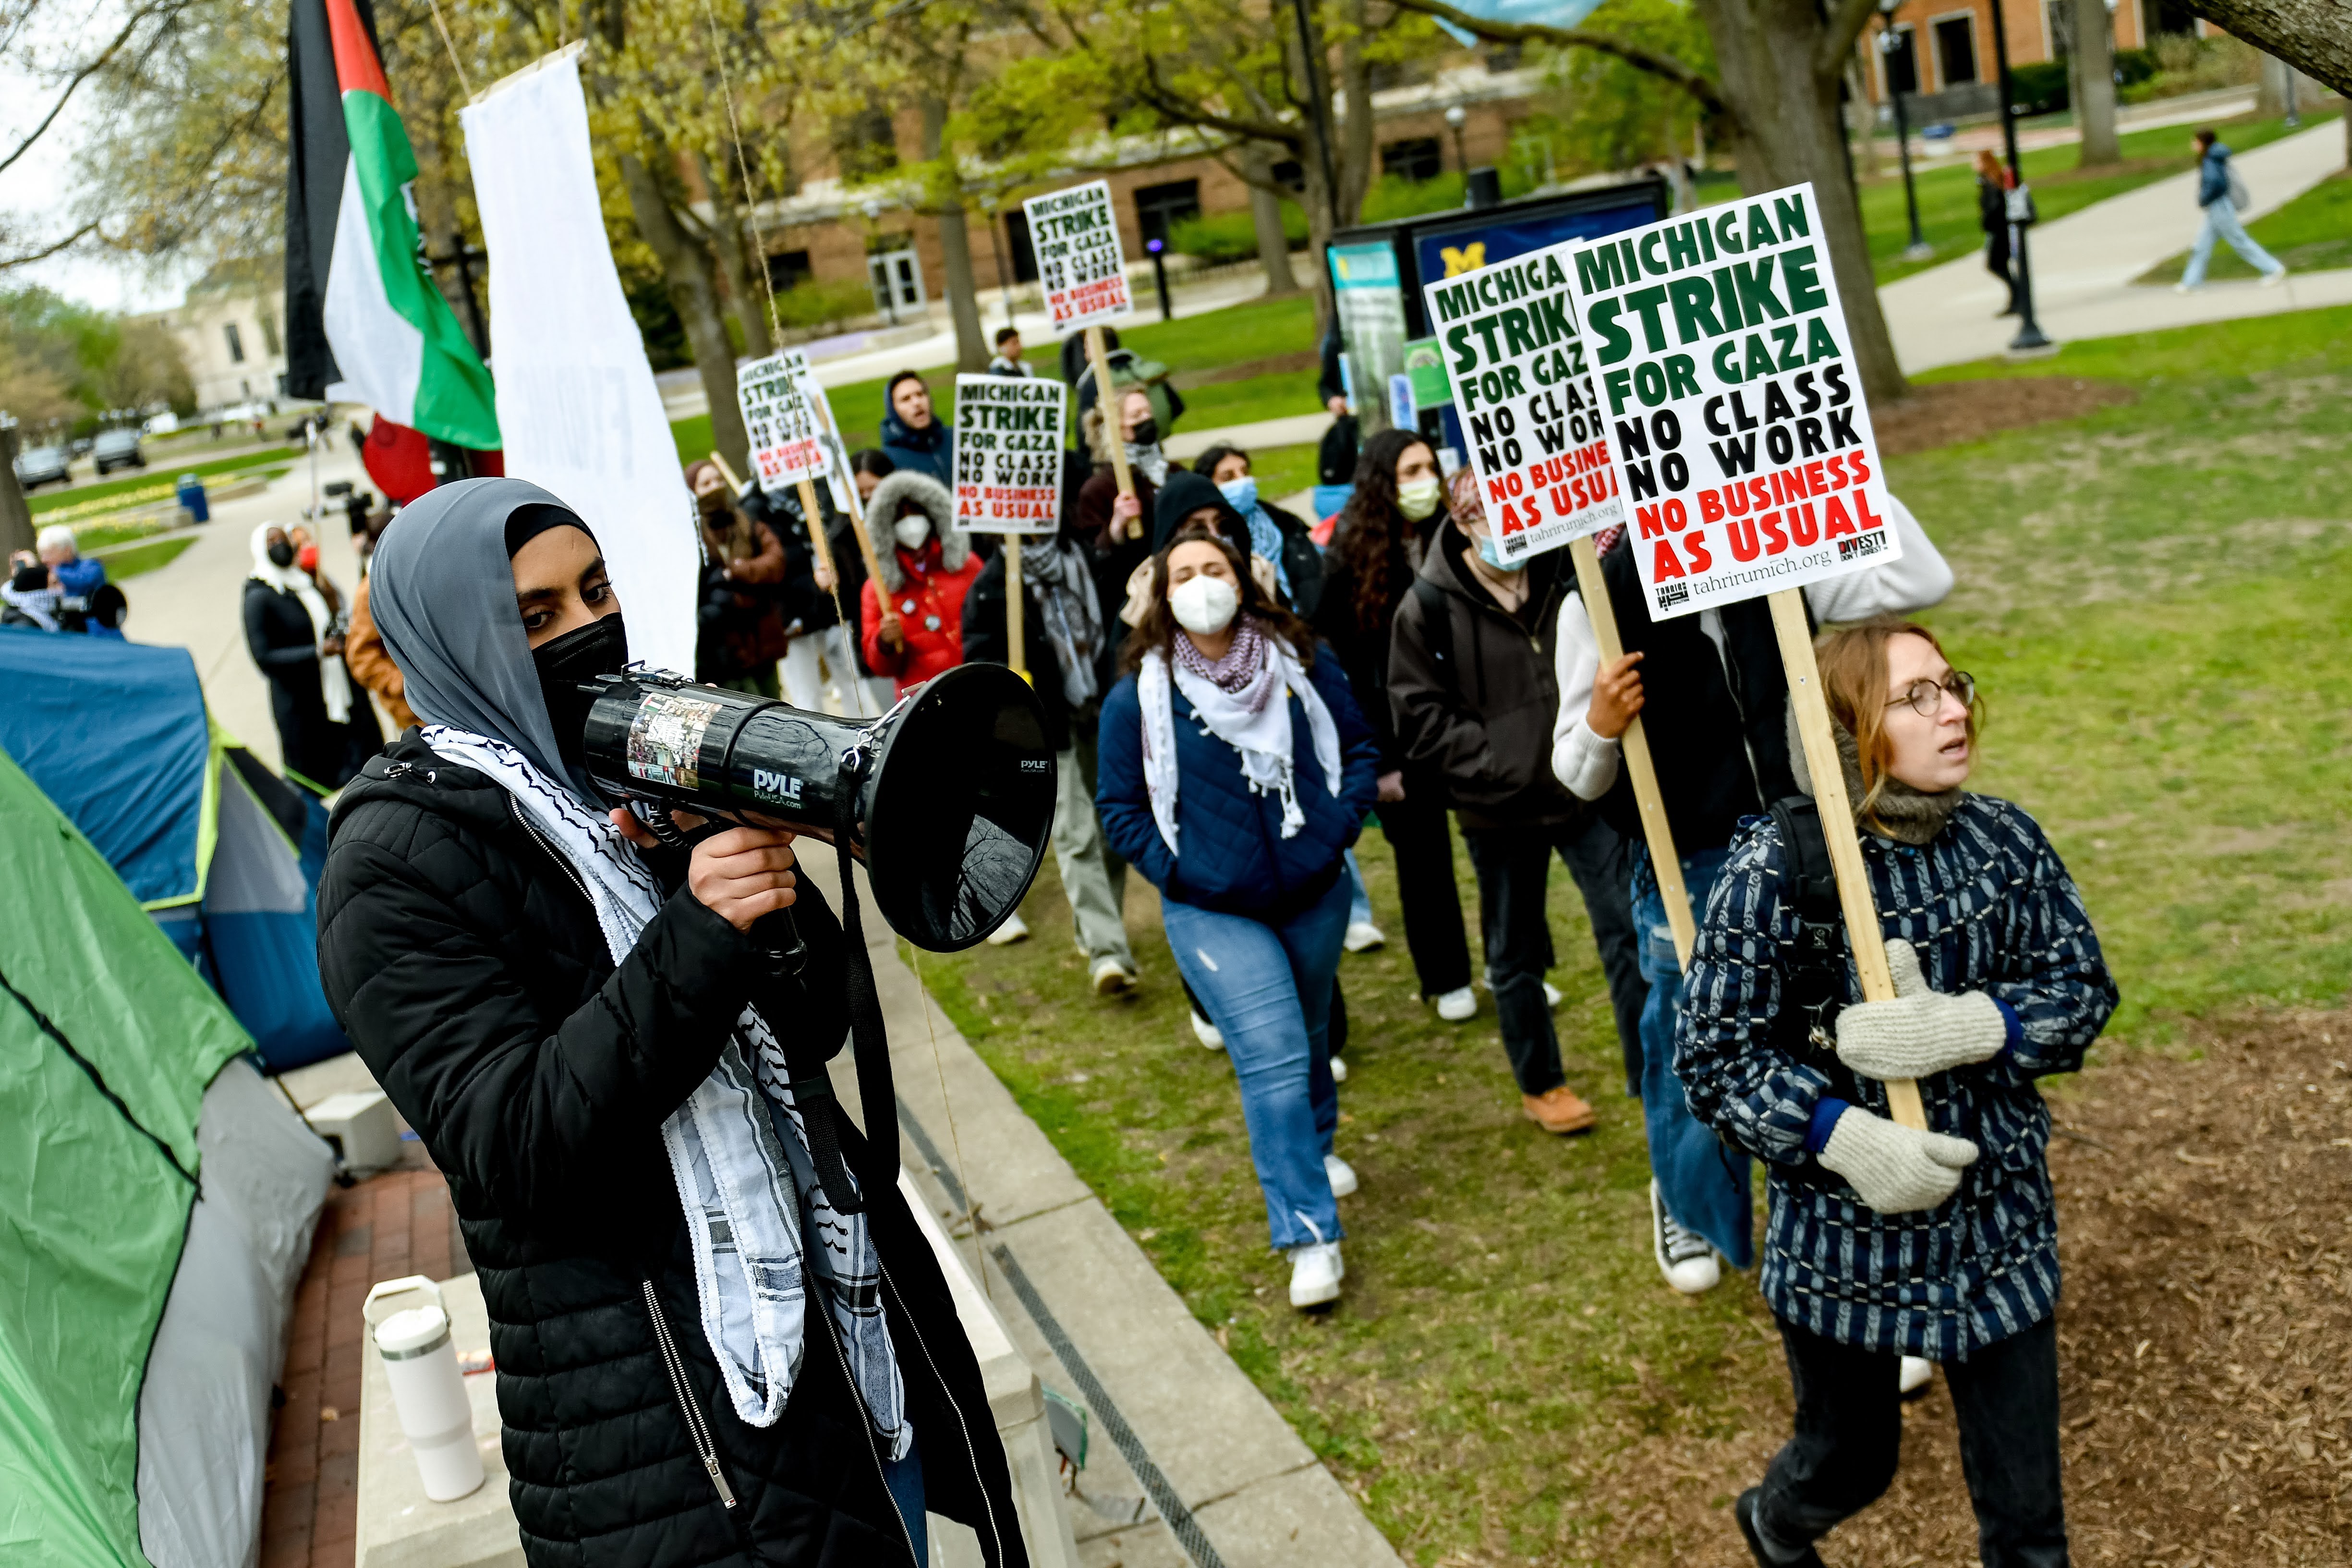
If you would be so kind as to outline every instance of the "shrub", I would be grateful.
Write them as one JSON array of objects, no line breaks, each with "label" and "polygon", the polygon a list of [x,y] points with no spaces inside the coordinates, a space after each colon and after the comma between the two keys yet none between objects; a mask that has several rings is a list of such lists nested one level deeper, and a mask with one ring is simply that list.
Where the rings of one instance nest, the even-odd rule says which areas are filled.
[{"label": "shrub", "polygon": [[2155,75],[2158,68],[2157,63],[2150,50],[2147,48],[2114,50],[2114,68],[2117,86],[2127,88],[2147,81]]},{"label": "shrub", "polygon": [[775,303],[779,320],[785,328],[807,329],[831,325],[876,312],[872,288],[866,280],[854,278],[825,281],[803,280],[776,295]]},{"label": "shrub", "polygon": [[2062,60],[2021,64],[2011,67],[2012,103],[2017,113],[2030,115],[2053,113],[2070,107],[2071,95],[2068,64]]},{"label": "shrub", "polygon": [[[1255,259],[1258,253],[1255,224],[1252,214],[1247,209],[1181,219],[1170,226],[1170,250],[1192,257],[1211,267]],[[1307,232],[1305,214],[1296,204],[1286,201],[1280,204],[1286,237],[1293,247],[1304,245]]]}]

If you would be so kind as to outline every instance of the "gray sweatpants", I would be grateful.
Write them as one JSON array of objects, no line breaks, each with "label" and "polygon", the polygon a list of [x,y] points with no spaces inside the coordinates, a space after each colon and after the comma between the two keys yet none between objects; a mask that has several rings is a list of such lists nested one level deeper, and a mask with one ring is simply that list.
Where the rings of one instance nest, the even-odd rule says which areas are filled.
[{"label": "gray sweatpants", "polygon": [[1132,972],[1136,965],[1124,927],[1122,910],[1128,865],[1108,847],[1095,807],[1096,732],[1094,720],[1072,718],[1070,747],[1057,754],[1057,800],[1051,840],[1063,886],[1073,910],[1076,940],[1091,963],[1111,957]]}]

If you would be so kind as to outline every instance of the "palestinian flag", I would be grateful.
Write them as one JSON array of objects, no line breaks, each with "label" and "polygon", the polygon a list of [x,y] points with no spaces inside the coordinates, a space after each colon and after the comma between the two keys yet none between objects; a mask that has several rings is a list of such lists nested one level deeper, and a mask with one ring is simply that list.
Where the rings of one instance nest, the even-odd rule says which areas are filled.
[{"label": "palestinian flag", "polygon": [[362,401],[390,419],[456,446],[486,450],[500,447],[489,374],[425,267],[408,187],[418,171],[411,145],[392,105],[376,44],[371,0],[293,0],[289,34],[290,104],[286,300],[289,395]]}]

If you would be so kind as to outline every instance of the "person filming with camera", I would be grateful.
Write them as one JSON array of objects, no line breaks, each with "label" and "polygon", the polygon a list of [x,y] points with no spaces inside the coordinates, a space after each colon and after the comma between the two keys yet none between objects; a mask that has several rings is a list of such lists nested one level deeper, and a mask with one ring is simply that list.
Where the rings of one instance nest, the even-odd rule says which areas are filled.
[{"label": "person filming with camera", "polygon": [[[337,804],[319,906],[320,977],[338,1022],[444,1173],[490,1317],[506,1465],[525,1559],[536,1564],[927,1563],[926,1508],[972,1525],[990,1564],[1025,1564],[987,1397],[936,1261],[894,1186],[848,1177],[877,1168],[822,1080],[848,1028],[842,926],[797,871],[791,831],[738,825],[674,849],[598,792],[585,765],[586,680],[622,670],[630,658],[623,609],[587,526],[551,493],[514,479],[478,479],[435,489],[385,531],[369,574],[375,624],[423,727],[372,760]],[[789,919],[807,950],[794,968],[773,929]],[[690,837],[708,825],[682,812],[672,820]]]}]

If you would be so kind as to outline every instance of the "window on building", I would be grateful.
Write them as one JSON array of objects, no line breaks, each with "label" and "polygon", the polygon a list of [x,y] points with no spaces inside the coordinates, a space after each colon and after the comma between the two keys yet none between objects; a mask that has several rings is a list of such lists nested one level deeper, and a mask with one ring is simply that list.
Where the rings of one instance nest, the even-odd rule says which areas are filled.
[{"label": "window on building", "polygon": [[1889,93],[1916,94],[1921,89],[1918,70],[1917,42],[1916,30],[1907,24],[1893,28],[1894,46],[1885,51],[1884,59],[1885,85]]},{"label": "window on building", "polygon": [[814,276],[810,252],[803,249],[770,254],[767,260],[770,288],[780,294]]},{"label": "window on building", "polygon": [[1434,178],[1443,172],[1444,159],[1441,140],[1433,136],[1402,140],[1382,145],[1380,150],[1382,175],[1394,176],[1416,183]]},{"label": "window on building", "polygon": [[2151,37],[2168,35],[2198,36],[2198,17],[2187,0],[2144,0],[2143,14],[2147,36]]},{"label": "window on building", "polygon": [[283,352],[278,329],[276,313],[273,310],[264,309],[257,318],[266,355],[272,358],[279,357]]},{"label": "window on building", "polygon": [[240,363],[245,362],[245,352],[238,326],[232,322],[224,324],[225,340],[231,363]]},{"label": "window on building", "polygon": [[1152,240],[1167,241],[1170,227],[1176,222],[1200,215],[1199,183],[1196,178],[1137,188],[1133,194],[1139,232],[1147,248]]},{"label": "window on building", "polygon": [[1979,80],[1972,14],[1943,18],[1931,23],[1941,87],[1948,88],[1974,83]]},{"label": "window on building", "polygon": [[1007,244],[1010,251],[1009,263],[1014,283],[1036,282],[1038,275],[1030,229],[1025,212],[1016,207],[1004,213]]}]

